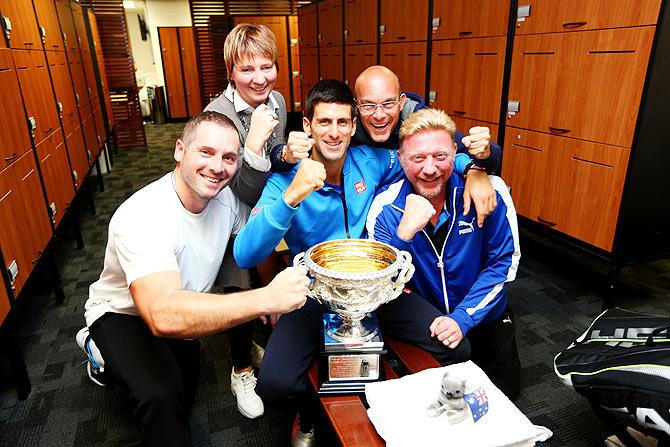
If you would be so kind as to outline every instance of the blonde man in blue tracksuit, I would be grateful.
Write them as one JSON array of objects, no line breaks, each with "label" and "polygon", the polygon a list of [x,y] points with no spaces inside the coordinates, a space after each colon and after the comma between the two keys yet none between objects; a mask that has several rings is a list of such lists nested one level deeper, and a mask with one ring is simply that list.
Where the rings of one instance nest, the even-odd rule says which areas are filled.
[{"label": "blonde man in blue tracksuit", "polygon": [[445,112],[427,109],[413,114],[401,125],[399,159],[407,177],[380,190],[371,207],[366,224],[369,237],[411,252],[416,269],[411,284],[414,290],[442,312],[429,326],[430,333],[448,347],[455,348],[467,337],[472,349],[472,358],[489,376],[496,385],[512,399],[518,395],[520,368],[512,318],[505,293],[506,284],[515,279],[520,253],[515,209],[504,182],[499,177],[490,177],[498,196],[498,206],[479,228],[474,213],[463,214],[463,178],[453,175],[455,149],[454,138],[455,125]]}]

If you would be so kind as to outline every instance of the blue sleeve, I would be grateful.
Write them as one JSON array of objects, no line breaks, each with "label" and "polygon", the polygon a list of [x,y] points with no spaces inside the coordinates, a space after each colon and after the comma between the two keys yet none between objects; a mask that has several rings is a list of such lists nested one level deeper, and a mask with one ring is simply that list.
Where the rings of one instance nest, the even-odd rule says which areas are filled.
[{"label": "blue sleeve", "polygon": [[404,171],[401,166],[396,150],[385,150],[375,149],[374,152],[380,162],[381,175],[379,184],[377,190],[384,186],[394,183],[404,177]]},{"label": "blue sleeve", "polygon": [[289,228],[293,217],[299,209],[290,207],[285,201],[283,195],[284,189],[273,175],[268,181],[256,206],[252,211],[249,219],[235,239],[233,250],[234,257],[239,267],[244,268],[250,268],[260,263],[269,256],[282,239]]},{"label": "blue sleeve", "polygon": [[[501,165],[502,150],[498,144],[492,141],[490,143],[490,154],[488,158],[481,160],[474,157],[469,154],[467,149],[462,142],[462,138],[466,135],[457,129],[454,137],[457,147],[457,155],[455,165],[456,172],[462,175],[465,165],[471,161],[485,169],[487,173],[492,174],[496,173],[499,169]],[[462,158],[459,161],[459,153],[464,155],[468,158]]]},{"label": "blue sleeve", "polygon": [[270,152],[271,170],[273,172],[286,172],[291,170],[296,165],[291,163],[280,160],[282,150],[286,145],[282,143],[274,146]]},{"label": "blue sleeve", "polygon": [[456,307],[449,316],[456,321],[464,334],[485,320],[489,313],[495,310],[502,313],[501,307],[506,305],[504,294],[506,283],[514,280],[518,266],[520,255],[516,217],[516,213],[508,193],[497,188],[499,203],[495,210],[487,219],[484,226],[485,262],[482,270],[464,298]]}]

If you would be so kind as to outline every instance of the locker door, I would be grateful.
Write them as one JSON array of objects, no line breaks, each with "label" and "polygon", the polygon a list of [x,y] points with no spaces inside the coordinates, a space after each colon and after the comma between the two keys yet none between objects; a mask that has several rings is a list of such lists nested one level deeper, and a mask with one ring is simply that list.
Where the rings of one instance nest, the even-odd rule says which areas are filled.
[{"label": "locker door", "polygon": [[67,52],[78,52],[79,46],[77,39],[76,30],[73,19],[69,0],[56,0],[56,9],[58,14],[58,18],[61,28],[63,41]]},{"label": "locker door", "polygon": [[356,79],[362,71],[371,66],[376,64],[377,58],[377,52],[376,45],[348,45],[345,47],[346,65],[346,75],[345,80],[352,90],[354,89]]},{"label": "locker door", "polygon": [[19,49],[42,49],[42,44],[41,37],[32,3],[30,0],[0,0],[0,10],[5,21],[5,30],[11,26],[11,31],[9,31],[9,47]]},{"label": "locker door", "polygon": [[189,115],[193,116],[201,112],[203,108],[200,89],[200,83],[198,66],[197,62],[193,32],[192,28],[179,28],[180,41],[181,45],[183,72],[186,89],[186,97]]},{"label": "locker door", "polygon": [[60,129],[59,129],[36,147],[37,154],[40,165],[40,170],[47,194],[47,203],[51,210],[53,226],[57,227],[69,206],[74,195],[74,188],[66,151],[64,147],[64,140]]},{"label": "locker door", "polygon": [[70,71],[72,78],[76,101],[77,106],[80,108],[90,104],[90,97],[88,91],[88,85],[87,85],[83,67],[82,65],[80,53],[68,53],[67,55]]},{"label": "locker door", "polygon": [[70,120],[64,123],[63,129],[65,136],[67,149],[71,165],[73,181],[77,190],[82,186],[85,178],[89,171],[89,166],[87,153],[79,117],[75,116]]},{"label": "locker door", "polygon": [[39,0],[34,2],[35,7],[42,37],[44,42],[44,46],[46,50],[50,50],[65,51],[64,46],[55,5],[53,1],[43,1]]},{"label": "locker door", "polygon": [[71,119],[76,115],[77,111],[74,91],[70,77],[68,64],[64,52],[47,51],[46,55],[54,86],[57,101],[61,116],[64,122]]},{"label": "locker door", "polygon": [[308,47],[306,48],[301,48],[300,60],[301,72],[301,101],[304,107],[305,98],[307,94],[312,87],[319,79],[318,72],[319,66],[318,49]]},{"label": "locker door", "polygon": [[177,28],[159,27],[159,31],[163,68],[165,76],[165,84],[169,109],[170,118],[184,118],[188,117],[187,105],[185,99],[184,86],[179,49],[178,33]]},{"label": "locker door", "polygon": [[308,47],[317,47],[317,6],[315,2],[298,9],[298,17],[301,46]]},{"label": "locker door", "polygon": [[387,67],[397,74],[400,81],[401,90],[417,93],[425,97],[426,70],[427,62],[427,42],[418,42],[416,43],[382,44],[380,59],[381,64]]},{"label": "locker door", "polygon": [[[510,5],[509,1],[499,0],[434,0],[433,13],[433,21],[439,20],[439,26],[433,27],[432,40],[452,38],[477,37],[506,36],[507,32]],[[521,0],[519,4],[525,3]]]},{"label": "locker door", "polygon": [[343,32],[342,13],[342,4],[341,0],[325,0],[318,4],[320,46],[334,47],[342,45]]},{"label": "locker door", "polygon": [[3,87],[3,94],[0,94],[0,109],[4,112],[0,121],[0,171],[16,160],[23,154],[31,149],[31,142],[18,79],[10,49],[0,49],[0,83]]},{"label": "locker door", "polygon": [[403,0],[382,0],[380,5],[381,11],[381,20],[380,27],[384,27],[382,32],[380,29],[381,41],[383,43],[396,42],[427,41],[428,11],[428,0],[417,0],[410,2]]},{"label": "locker door", "polygon": [[342,51],[340,47],[325,47],[321,48],[320,57],[320,79],[334,79],[343,80]]},{"label": "locker door", "polygon": [[377,0],[344,0],[345,16],[345,44],[349,45],[360,44],[372,44],[377,42]]}]

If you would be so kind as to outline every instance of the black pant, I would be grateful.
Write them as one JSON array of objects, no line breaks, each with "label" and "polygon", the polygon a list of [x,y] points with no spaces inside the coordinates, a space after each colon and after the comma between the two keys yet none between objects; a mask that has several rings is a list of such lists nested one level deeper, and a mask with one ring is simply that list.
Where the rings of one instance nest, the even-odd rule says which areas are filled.
[{"label": "black pant", "polygon": [[472,347],[472,355],[471,360],[481,368],[491,380],[510,400],[514,400],[518,397],[520,389],[520,363],[515,336],[514,315],[508,306],[499,318],[487,324],[480,324],[469,331],[467,335]]},{"label": "black pant", "polygon": [[[319,354],[321,336],[322,314],[328,309],[309,298],[307,302],[302,308],[281,317],[276,325],[268,342],[259,375],[256,391],[267,405],[280,406],[288,413],[290,408],[300,408],[301,418],[312,416],[309,411],[304,411],[306,402],[310,402],[306,379],[309,366]],[[463,340],[456,349],[449,349],[435,338],[431,338],[429,328],[434,319],[441,315],[440,311],[415,293],[402,293],[400,297],[380,307],[376,313],[383,335],[406,341],[428,351],[443,365],[465,361],[470,357],[470,345],[467,339]]]},{"label": "black pant", "polygon": [[141,446],[191,446],[191,436],[188,418],[195,399],[199,375],[199,360],[200,342],[196,340],[167,339],[155,337],[140,317],[113,313],[106,313],[91,325],[90,333],[105,361],[105,370],[129,389],[132,399],[135,404],[134,415],[140,426]]}]

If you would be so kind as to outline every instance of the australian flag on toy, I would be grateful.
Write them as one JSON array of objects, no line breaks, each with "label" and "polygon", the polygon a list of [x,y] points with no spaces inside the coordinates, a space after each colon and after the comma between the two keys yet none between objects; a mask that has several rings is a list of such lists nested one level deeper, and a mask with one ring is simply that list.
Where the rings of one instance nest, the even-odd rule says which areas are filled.
[{"label": "australian flag on toy", "polygon": [[487,413],[489,408],[488,397],[483,388],[481,387],[470,393],[466,393],[464,397],[470,409],[474,422],[476,422],[481,418]]}]

